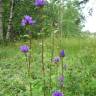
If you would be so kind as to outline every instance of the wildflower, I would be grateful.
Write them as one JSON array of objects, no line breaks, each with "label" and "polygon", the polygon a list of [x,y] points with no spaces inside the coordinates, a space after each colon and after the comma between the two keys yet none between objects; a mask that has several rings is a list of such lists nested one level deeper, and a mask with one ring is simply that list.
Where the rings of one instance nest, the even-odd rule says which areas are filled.
[{"label": "wildflower", "polygon": [[64,85],[64,76],[60,76],[58,79],[59,85],[62,86]]},{"label": "wildflower", "polygon": [[60,57],[58,56],[54,58],[53,61],[55,63],[61,62],[60,61]]},{"label": "wildflower", "polygon": [[28,25],[32,25],[36,22],[32,19],[33,18],[27,15],[25,16],[24,17],[21,22],[22,27],[23,26]]},{"label": "wildflower", "polygon": [[22,52],[27,53],[29,51],[29,47],[27,45],[24,45],[20,46],[21,53]]},{"label": "wildflower", "polygon": [[44,6],[46,4],[45,0],[35,0],[35,6],[40,7]]},{"label": "wildflower", "polygon": [[64,96],[62,92],[58,91],[54,91],[56,92],[53,92],[52,96]]},{"label": "wildflower", "polygon": [[64,81],[64,76],[60,76],[58,79],[60,80],[58,81]]},{"label": "wildflower", "polygon": [[65,54],[64,50],[61,50],[60,53],[60,57],[64,57],[65,55]]}]

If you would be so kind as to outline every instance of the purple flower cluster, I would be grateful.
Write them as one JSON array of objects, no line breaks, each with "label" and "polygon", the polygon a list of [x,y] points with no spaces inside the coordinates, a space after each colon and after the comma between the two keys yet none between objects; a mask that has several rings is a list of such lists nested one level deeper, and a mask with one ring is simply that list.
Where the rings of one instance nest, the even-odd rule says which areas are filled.
[{"label": "purple flower cluster", "polygon": [[21,25],[24,26],[28,25],[32,25],[36,22],[32,19],[33,18],[27,15],[25,16],[24,17],[21,22]]},{"label": "purple flower cluster", "polygon": [[53,92],[52,96],[64,96],[64,94],[63,93],[59,91],[54,91],[56,92]]},{"label": "purple flower cluster", "polygon": [[24,45],[20,46],[20,48],[21,52],[26,53],[29,51],[29,47],[27,45]]},{"label": "purple flower cluster", "polygon": [[35,6],[40,7],[44,6],[46,4],[45,0],[35,0]]},{"label": "purple flower cluster", "polygon": [[60,53],[60,57],[64,57],[65,55],[65,54],[64,50],[61,50]]},{"label": "purple flower cluster", "polygon": [[60,57],[58,56],[56,57],[54,57],[53,62],[56,63],[60,62]]},{"label": "purple flower cluster", "polygon": [[62,86],[64,85],[64,76],[60,76],[58,79],[59,85]]},{"label": "purple flower cluster", "polygon": [[64,76],[61,76],[57,79],[60,81],[64,81]]},{"label": "purple flower cluster", "polygon": [[53,58],[53,62],[56,63],[60,62],[60,57],[64,57],[65,55],[65,54],[64,50],[61,50],[60,52],[60,56],[59,56]]}]

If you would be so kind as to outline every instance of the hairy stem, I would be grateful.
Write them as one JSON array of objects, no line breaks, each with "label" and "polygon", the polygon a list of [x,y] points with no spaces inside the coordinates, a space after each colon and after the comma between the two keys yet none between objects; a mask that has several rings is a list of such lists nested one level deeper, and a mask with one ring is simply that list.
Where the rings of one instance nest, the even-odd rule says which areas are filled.
[{"label": "hairy stem", "polygon": [[42,73],[43,77],[44,89],[44,96],[46,96],[45,85],[45,72],[44,59],[44,44],[43,35],[42,38]]},{"label": "hairy stem", "polygon": [[[31,78],[31,42],[32,42],[30,37],[29,44],[30,48],[29,57],[29,78]],[[29,85],[30,89],[30,96],[32,96],[32,86],[30,81]]]},{"label": "hairy stem", "polygon": [[[53,58],[54,54],[54,32],[51,38],[52,38],[52,39],[51,52],[51,63],[52,63]],[[49,89],[51,95],[52,84],[51,83],[52,83],[51,72],[51,64],[50,64],[49,68],[50,66],[50,74],[49,72],[50,77],[50,91]]]},{"label": "hairy stem", "polygon": [[[63,75],[64,70],[63,63],[63,58],[61,58],[61,63],[62,73],[61,71],[62,77],[64,77],[64,73]],[[64,90],[64,86],[62,84],[61,89],[63,93]]]},{"label": "hairy stem", "polygon": [[29,66],[28,61],[27,54],[25,54],[26,60],[27,68],[27,72],[29,76]]}]

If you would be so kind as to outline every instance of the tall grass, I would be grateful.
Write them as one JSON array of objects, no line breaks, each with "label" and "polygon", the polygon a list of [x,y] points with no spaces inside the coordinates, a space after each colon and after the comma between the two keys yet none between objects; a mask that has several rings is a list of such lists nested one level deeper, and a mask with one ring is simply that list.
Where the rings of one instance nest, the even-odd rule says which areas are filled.
[{"label": "tall grass", "polygon": [[[95,96],[96,92],[96,45],[95,43],[96,39],[91,39],[69,38],[65,38],[67,39],[62,39],[62,46],[65,51],[65,57],[63,63],[67,65],[66,70],[64,73],[65,78],[64,81],[64,92],[65,96]],[[13,45],[5,46],[0,46],[0,96],[15,96],[17,93],[17,96],[29,96],[29,92],[28,81],[26,66],[25,62],[25,58],[19,50],[19,46],[23,43],[18,42]],[[42,78],[40,73],[41,63],[40,65],[41,59],[40,60],[41,53],[39,49],[41,48],[41,42],[38,43],[39,40],[33,40],[32,45],[32,60],[33,58],[32,67],[32,72],[33,81],[31,81],[32,83],[33,96],[42,96],[43,92],[42,91],[43,81],[40,79]],[[48,75],[50,69],[49,68],[50,55],[51,49],[50,51],[51,46],[50,39],[46,38],[44,42],[45,53],[44,56],[45,60],[46,64],[45,62],[46,83],[46,87],[49,87],[49,78],[50,80],[49,73]],[[57,83],[56,79],[55,68],[54,64],[52,64],[51,69],[52,88],[53,92],[56,88],[55,84]],[[54,44],[55,50],[54,55],[56,55],[57,56],[60,49],[59,46],[59,38],[55,38],[54,40],[55,40]],[[24,42],[24,44],[28,44],[28,42]],[[46,95],[48,92],[48,90],[46,90]],[[50,96],[49,93],[48,96]]]}]

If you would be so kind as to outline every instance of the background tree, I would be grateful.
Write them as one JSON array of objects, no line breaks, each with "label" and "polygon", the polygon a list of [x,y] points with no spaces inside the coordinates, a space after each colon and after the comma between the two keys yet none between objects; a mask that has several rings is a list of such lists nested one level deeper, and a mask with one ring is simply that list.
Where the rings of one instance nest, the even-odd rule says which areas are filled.
[{"label": "background tree", "polygon": [[[77,0],[64,0],[64,1],[62,0],[62,7],[63,5],[62,9],[60,9],[61,3],[60,5],[61,0],[51,0],[51,1],[47,3],[49,4],[44,8],[45,15],[46,13],[45,26],[46,24],[45,31],[47,32],[45,32],[48,37],[49,34],[49,37],[52,30],[53,30],[57,32],[57,34],[56,32],[57,36],[60,29],[60,27],[61,25],[62,27],[62,29],[65,37],[72,36],[80,36],[81,28],[82,30],[81,22],[84,21],[84,16],[82,16],[82,12],[79,11],[83,8],[81,6],[82,4],[86,4],[85,2],[85,0],[80,1],[80,2]],[[21,20],[24,15],[29,15],[33,17],[34,19],[38,21],[38,17],[39,18],[35,13],[39,13],[38,12],[34,5],[34,1],[30,0],[14,0],[14,4],[12,6],[12,2],[10,7],[10,2],[6,0],[3,1],[5,5],[4,10],[4,14],[3,12],[4,16],[3,21],[4,37],[5,37],[9,38],[11,36],[17,39],[17,38],[21,38],[21,37],[25,38],[24,35],[25,34],[24,30],[20,24]],[[40,35],[39,34],[40,25],[37,24],[33,27],[35,28],[31,28],[32,34],[33,37],[35,38]],[[9,23],[8,22],[8,17],[10,17],[10,15],[14,18],[12,19],[11,17],[12,24],[11,28],[7,27],[9,28],[8,30],[6,30],[6,26],[8,26],[11,24]],[[9,30],[10,28],[10,30],[12,32],[6,32]],[[12,12],[11,8],[15,10]],[[62,21],[62,24],[60,25],[60,22]],[[12,34],[9,36],[9,33]],[[14,36],[12,35],[14,32]],[[87,3],[88,1],[88,0],[86,1]],[[14,6],[14,8],[11,7]],[[12,14],[9,13],[11,12]],[[13,13],[13,17],[12,15]],[[62,18],[62,20],[60,19]],[[50,11],[51,10],[53,11]],[[7,34],[7,37],[6,35]]]},{"label": "background tree", "polygon": [[2,22],[3,20],[3,38],[5,41],[7,32],[8,26],[8,21],[10,10],[10,1],[8,0],[3,0],[3,14],[2,12],[3,15],[2,20],[3,18]]},{"label": "background tree", "polygon": [[14,0],[11,0],[10,3],[10,11],[9,15],[10,13],[9,17],[8,26],[7,32],[6,39],[8,39],[12,40],[14,36],[13,29],[12,18],[13,20],[13,12],[14,4]]}]

